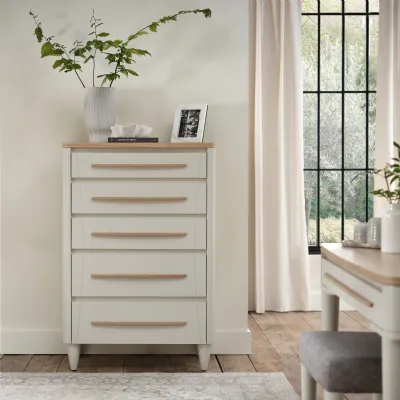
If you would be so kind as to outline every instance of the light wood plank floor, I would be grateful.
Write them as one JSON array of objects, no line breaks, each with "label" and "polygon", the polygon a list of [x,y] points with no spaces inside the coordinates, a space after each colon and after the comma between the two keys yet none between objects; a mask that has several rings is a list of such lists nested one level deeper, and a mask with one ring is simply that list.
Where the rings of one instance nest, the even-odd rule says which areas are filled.
[{"label": "light wood plank floor", "polygon": [[[294,388],[296,392],[300,394],[300,369],[298,353],[299,338],[302,331],[321,329],[321,316],[319,312],[304,313],[296,312],[289,313],[268,313],[261,315],[253,313],[249,313],[249,327],[252,333],[252,355],[222,355],[212,356],[209,366],[208,372],[283,372]],[[81,355],[78,372],[200,372],[197,355],[175,355],[171,356],[153,355]],[[4,355],[0,360],[0,371],[7,372],[70,372],[67,357],[58,355]],[[356,312],[342,312],[340,316],[340,330],[355,331],[364,331],[369,330],[369,322]],[[371,395],[347,395],[348,400],[371,400]],[[317,398],[322,399],[321,392]]]}]

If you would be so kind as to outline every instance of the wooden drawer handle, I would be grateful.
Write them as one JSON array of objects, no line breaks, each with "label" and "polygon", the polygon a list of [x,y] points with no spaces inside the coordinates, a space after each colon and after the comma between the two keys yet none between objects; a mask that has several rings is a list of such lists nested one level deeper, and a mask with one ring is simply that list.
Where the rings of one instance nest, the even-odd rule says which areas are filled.
[{"label": "wooden drawer handle", "polygon": [[134,233],[126,232],[93,232],[92,231],[91,236],[96,237],[186,237],[187,233],[167,233],[161,232],[163,233],[152,232],[146,233],[148,232],[132,232]]},{"label": "wooden drawer handle", "polygon": [[347,286],[340,281],[329,274],[325,273],[325,279],[338,287],[350,296],[352,297],[361,303],[370,308],[371,308],[375,305],[372,302],[359,294],[352,289]]},{"label": "wooden drawer handle", "polygon": [[104,326],[127,327],[170,327],[181,326],[185,326],[188,324],[185,322],[125,322],[103,321],[94,321],[90,323],[93,326]]},{"label": "wooden drawer handle", "polygon": [[187,277],[187,274],[91,274],[91,277],[95,279],[183,279]]},{"label": "wooden drawer handle", "polygon": [[188,164],[91,164],[92,169],[93,168],[119,168],[123,169],[138,168],[186,168]]},{"label": "wooden drawer handle", "polygon": [[106,202],[110,202],[133,203],[143,203],[164,202],[182,202],[187,201],[188,197],[91,197],[91,201]]}]

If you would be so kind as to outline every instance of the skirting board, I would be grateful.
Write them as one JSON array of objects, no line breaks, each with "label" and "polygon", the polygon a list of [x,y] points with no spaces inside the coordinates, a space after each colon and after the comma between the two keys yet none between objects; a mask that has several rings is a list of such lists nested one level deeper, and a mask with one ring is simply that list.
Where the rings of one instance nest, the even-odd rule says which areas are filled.
[{"label": "skirting board", "polygon": [[[8,330],[6,329],[2,331],[2,341],[0,345],[0,354],[66,354],[66,348],[62,341],[62,332],[58,330]],[[86,354],[197,354],[196,347],[191,345],[85,345],[82,352]],[[251,354],[251,332],[245,331],[216,331],[214,342],[212,349],[213,354]]]}]

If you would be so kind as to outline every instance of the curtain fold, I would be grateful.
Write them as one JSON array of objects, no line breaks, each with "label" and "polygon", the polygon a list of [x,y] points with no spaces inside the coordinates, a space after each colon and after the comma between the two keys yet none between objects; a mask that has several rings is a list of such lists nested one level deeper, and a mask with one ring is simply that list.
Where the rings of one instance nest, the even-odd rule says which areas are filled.
[{"label": "curtain fold", "polygon": [[[377,78],[377,114],[375,164],[377,169],[382,168],[386,162],[389,162],[394,152],[393,141],[400,142],[400,29],[400,0],[381,0],[379,14],[379,32],[378,55]],[[385,200],[375,197],[374,214],[379,217],[384,213],[387,204]],[[383,180],[379,177],[375,179],[375,188],[379,188],[383,187]]]},{"label": "curtain fold", "polygon": [[277,311],[309,310],[310,290],[304,192],[303,159],[303,88],[301,42],[301,0],[250,0],[250,79],[255,81],[251,84],[250,103],[250,111],[254,165],[254,241],[256,280],[256,311],[260,313],[270,310]]}]

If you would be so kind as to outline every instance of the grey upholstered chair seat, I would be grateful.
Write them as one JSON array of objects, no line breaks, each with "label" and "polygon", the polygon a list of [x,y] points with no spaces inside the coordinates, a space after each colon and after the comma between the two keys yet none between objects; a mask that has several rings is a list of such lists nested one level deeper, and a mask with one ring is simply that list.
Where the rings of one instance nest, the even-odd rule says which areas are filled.
[{"label": "grey upholstered chair seat", "polygon": [[382,393],[381,372],[381,339],[379,335],[371,332],[345,332],[304,332],[301,337],[300,346],[300,360],[311,376],[328,392],[349,393]]}]

